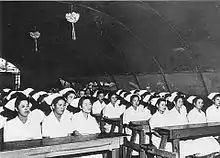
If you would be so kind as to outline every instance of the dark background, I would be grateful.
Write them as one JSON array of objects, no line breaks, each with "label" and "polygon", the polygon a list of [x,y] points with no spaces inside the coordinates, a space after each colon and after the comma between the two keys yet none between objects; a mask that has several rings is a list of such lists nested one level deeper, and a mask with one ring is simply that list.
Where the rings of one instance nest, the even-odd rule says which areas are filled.
[{"label": "dark background", "polygon": [[[119,87],[126,88],[126,85],[122,86],[124,80],[117,76],[129,75],[138,80],[140,88],[145,88],[147,83],[155,82],[154,87],[156,90],[161,81],[155,81],[158,75],[162,78],[162,85],[165,86],[164,90],[182,90],[181,86],[187,84],[186,91],[201,93],[206,93],[213,90],[219,90],[219,79],[220,59],[220,2],[205,2],[145,1],[123,1],[119,2],[109,1],[100,1],[52,2],[4,2],[0,2],[1,8],[0,42],[1,56],[15,65],[21,70],[22,87],[33,86],[31,87],[42,88],[57,82],[58,77],[71,80],[81,77],[89,77],[112,76],[121,79],[116,79]],[[75,41],[71,39],[71,24],[65,20],[65,14],[72,11],[76,12],[80,14],[80,19],[75,25],[77,39]],[[29,32],[37,30],[42,34],[38,40],[38,47],[39,51],[35,52],[34,40],[29,36]]]}]

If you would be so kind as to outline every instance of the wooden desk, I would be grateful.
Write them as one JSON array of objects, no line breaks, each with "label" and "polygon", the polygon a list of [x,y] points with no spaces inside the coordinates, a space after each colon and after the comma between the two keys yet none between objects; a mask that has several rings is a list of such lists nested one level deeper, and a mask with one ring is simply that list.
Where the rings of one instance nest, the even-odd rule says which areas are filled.
[{"label": "wooden desk", "polygon": [[[132,130],[132,133],[130,141],[125,141],[125,144],[124,144],[128,149],[127,154],[127,158],[131,158],[133,150],[138,151],[140,155],[140,158],[146,158],[146,156],[145,152],[141,147],[142,144],[145,144],[146,139],[146,135],[148,133],[149,135],[150,129],[149,122],[148,120],[144,120],[142,121],[131,121],[128,126],[128,128]],[[139,144],[135,143],[136,139],[137,139],[137,135],[139,135]]]},{"label": "wooden desk", "polygon": [[126,136],[122,134],[118,134],[114,133],[116,134],[94,134],[82,136],[74,136],[55,138],[47,138],[39,140],[20,141],[12,142],[7,142],[3,144],[3,151],[0,152],[0,157],[3,158],[24,158],[28,157],[37,158],[46,158],[58,156],[62,156],[84,154],[90,154],[95,152],[99,152],[112,151],[112,158],[115,158],[117,153],[116,154],[115,150],[118,149],[123,142],[123,137],[125,137]]},{"label": "wooden desk", "polygon": [[122,119],[120,118],[113,118],[103,117],[102,120],[104,123],[101,124],[105,125],[103,124],[106,123],[111,125],[111,128],[110,133],[114,133],[116,127],[118,127],[118,131],[119,133],[123,133],[123,128]]},{"label": "wooden desk", "polygon": [[216,136],[220,135],[220,122],[215,122],[211,123],[193,124],[184,125],[172,126],[163,127],[154,129],[162,136],[159,149],[165,149],[165,148],[167,141],[171,141],[172,143],[172,148],[173,152],[177,152],[178,153],[178,157],[180,157],[180,153],[179,142],[180,140],[184,140],[194,138],[196,138],[208,136]]}]

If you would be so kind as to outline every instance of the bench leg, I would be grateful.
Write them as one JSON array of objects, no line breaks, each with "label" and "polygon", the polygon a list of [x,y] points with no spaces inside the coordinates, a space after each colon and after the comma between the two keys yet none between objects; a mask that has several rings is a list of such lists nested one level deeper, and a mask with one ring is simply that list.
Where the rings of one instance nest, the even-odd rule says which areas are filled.
[{"label": "bench leg", "polygon": [[[137,132],[136,131],[132,131],[132,134],[130,142],[132,143],[136,143],[135,142],[137,136]],[[129,156],[126,158],[131,158],[132,157],[132,153],[133,149],[129,148],[128,148],[127,152],[127,156]]]},{"label": "bench leg", "polygon": [[[162,135],[161,141],[159,147],[159,149],[165,150],[166,145],[168,137],[167,135]],[[161,156],[157,156],[157,158],[163,158]]]},{"label": "bench leg", "polygon": [[180,150],[179,139],[176,139],[172,141],[172,151],[177,153],[178,154],[178,158],[180,158]]},{"label": "bench leg", "polygon": [[[145,135],[144,131],[141,131],[139,134],[139,145],[145,144],[146,139],[146,135]],[[146,155],[144,150],[142,150],[138,153],[140,154],[140,158],[146,158]]]},{"label": "bench leg", "polygon": [[113,149],[111,153],[112,153],[112,158],[119,158],[118,154],[116,153],[118,153],[116,149]]}]

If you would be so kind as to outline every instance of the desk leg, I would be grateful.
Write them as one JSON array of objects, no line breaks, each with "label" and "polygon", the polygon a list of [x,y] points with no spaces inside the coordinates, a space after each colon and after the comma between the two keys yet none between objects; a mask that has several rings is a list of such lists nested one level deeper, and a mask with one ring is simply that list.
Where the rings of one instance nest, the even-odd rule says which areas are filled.
[{"label": "desk leg", "polygon": [[[145,144],[146,138],[145,132],[143,131],[142,130],[139,134],[139,145]],[[144,150],[142,149],[139,154],[140,154],[140,158],[146,158],[146,155]]]},{"label": "desk leg", "polygon": [[167,135],[162,135],[161,141],[160,144],[159,149],[163,149],[164,150],[165,149],[168,137]]},{"label": "desk leg", "polygon": [[172,151],[177,153],[178,154],[178,158],[180,158],[180,150],[179,139],[175,139],[173,140],[172,141]]},{"label": "desk leg", "polygon": [[120,154],[121,158],[127,158],[127,147],[126,147],[122,145],[121,149],[122,147],[122,157]]},{"label": "desk leg", "polygon": [[3,145],[4,139],[3,141],[4,137],[4,133],[2,132],[4,132],[4,128],[1,128],[0,131],[0,151],[4,150],[3,149]]},{"label": "desk leg", "polygon": [[[162,135],[161,141],[159,147],[159,149],[165,150],[166,145],[168,137],[167,135]],[[157,156],[157,158],[163,158],[161,156]]]},{"label": "desk leg", "polygon": [[[132,131],[132,135],[130,141],[131,143],[135,143],[136,138],[137,136],[137,132],[136,131]],[[133,149],[129,148],[128,147],[127,153],[127,157],[130,158],[132,157],[132,153]]]},{"label": "desk leg", "polygon": [[119,158],[119,156],[117,156],[117,152],[118,153],[116,149],[113,149],[111,153],[112,153],[112,157],[110,158]]}]

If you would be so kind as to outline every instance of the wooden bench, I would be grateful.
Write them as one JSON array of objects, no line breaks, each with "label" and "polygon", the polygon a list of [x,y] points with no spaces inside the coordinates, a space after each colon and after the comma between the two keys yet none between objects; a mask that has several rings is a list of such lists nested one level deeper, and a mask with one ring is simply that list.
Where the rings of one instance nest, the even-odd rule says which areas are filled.
[{"label": "wooden bench", "polygon": [[[132,134],[131,139],[130,141],[126,140],[124,144],[128,149],[127,153],[127,157],[130,158],[131,158],[132,154],[131,156],[133,150],[138,151],[139,153],[140,158],[147,158],[145,157],[151,158],[151,157],[153,158],[155,155],[158,156],[170,158],[176,158],[177,153],[169,152],[164,150],[158,149],[154,146],[151,140],[151,139],[153,132],[150,127],[149,122],[148,120],[145,120],[141,121],[131,121],[128,127],[132,130]],[[135,141],[137,137],[138,134],[139,136],[139,144],[135,143]],[[150,141],[147,145],[146,142],[146,136],[149,136],[149,141]]]},{"label": "wooden bench", "polygon": [[103,121],[102,125],[104,126],[105,122],[106,123],[111,125],[111,128],[110,133],[114,133],[117,126],[118,128],[118,133],[123,133],[123,127],[122,118],[118,117],[120,118],[113,118],[103,117],[102,120]]},{"label": "wooden bench", "polygon": [[220,134],[220,122],[214,122],[210,123],[194,124],[183,125],[173,126],[162,127],[154,129],[162,136],[159,149],[160,149],[164,150],[166,145],[167,141],[170,141],[172,144],[172,151],[175,153],[177,153],[177,157],[179,158],[180,156],[180,152],[179,141],[181,140],[185,140],[190,139],[203,137],[208,136],[219,136]]},{"label": "wooden bench", "polygon": [[82,155],[86,154],[87,155],[95,153],[110,151],[111,151],[111,154],[112,158],[115,158],[117,155],[116,149],[120,148],[120,145],[124,144],[123,143],[123,138],[127,135],[116,133],[112,134],[93,134],[81,136],[72,136],[56,138],[49,138],[34,140],[7,142],[1,144],[2,150],[0,153],[0,157],[3,158],[24,158],[28,157],[37,158],[45,158],[60,156],[78,155]]},{"label": "wooden bench", "polygon": [[[146,134],[150,135],[149,134],[150,130],[149,122],[148,120],[144,120],[142,121],[131,121],[128,126],[129,129],[132,130],[132,133],[130,141],[129,142],[126,138],[125,141],[124,146],[127,147],[127,158],[131,158],[132,154],[133,149],[134,150],[138,152],[139,152],[140,158],[145,158],[146,156],[145,152],[141,147],[141,145],[145,144],[146,138]],[[137,135],[139,135],[139,144],[135,143],[136,138],[137,140]]]},{"label": "wooden bench", "polygon": [[[122,133],[120,134],[124,133],[123,130],[122,118],[121,117],[119,118],[114,118],[102,117],[100,125],[100,128],[105,132],[104,128],[105,130],[104,126],[106,123],[112,126],[111,127],[111,128],[109,133],[111,134],[115,132],[116,127],[118,127],[118,133]],[[117,150],[115,151],[119,153],[119,158],[120,158],[124,157],[122,156],[125,155],[125,150],[123,150],[123,146],[121,145],[120,149],[115,149]],[[104,158],[108,157],[105,155],[104,155]]]}]

